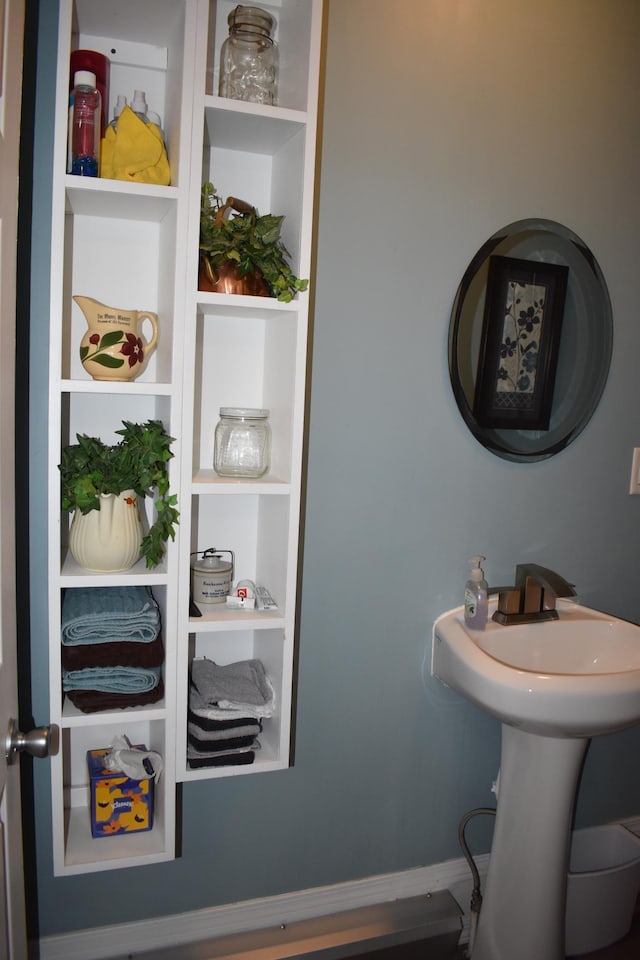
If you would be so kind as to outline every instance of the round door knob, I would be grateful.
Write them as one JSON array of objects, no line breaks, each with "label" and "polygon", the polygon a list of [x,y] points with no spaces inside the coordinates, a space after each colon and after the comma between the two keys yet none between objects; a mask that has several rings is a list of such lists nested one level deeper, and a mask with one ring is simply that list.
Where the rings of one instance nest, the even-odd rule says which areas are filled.
[{"label": "round door knob", "polygon": [[15,719],[10,720],[6,737],[5,752],[7,761],[10,765],[15,759],[18,753],[25,752],[35,757],[40,758],[56,755],[59,749],[59,728],[55,725],[37,727],[26,733],[19,732]]}]

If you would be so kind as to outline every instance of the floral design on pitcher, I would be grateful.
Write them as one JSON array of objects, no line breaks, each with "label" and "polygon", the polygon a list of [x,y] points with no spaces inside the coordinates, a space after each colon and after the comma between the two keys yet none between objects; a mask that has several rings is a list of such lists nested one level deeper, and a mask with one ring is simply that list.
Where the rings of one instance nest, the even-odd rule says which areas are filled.
[{"label": "floral design on pitcher", "polygon": [[142,518],[138,504],[138,497],[129,496],[124,498],[125,505],[130,508],[134,508],[136,512],[137,519],[139,523],[142,523]]},{"label": "floral design on pitcher", "polygon": [[86,361],[91,360],[102,366],[114,369],[121,368],[124,364],[124,359],[114,357],[110,354],[103,352],[123,341],[123,330],[114,330],[108,332],[101,337],[96,333],[92,334],[89,339],[90,344],[95,347],[94,352],[90,353],[90,346],[80,346],[80,358],[83,363]]},{"label": "floral design on pitcher", "polygon": [[[82,362],[91,361],[110,369],[118,369],[124,365],[127,357],[129,367],[144,363],[144,345],[141,339],[133,334],[125,333],[121,330],[112,330],[101,336],[97,333],[92,334],[89,339],[89,343],[96,349],[90,354],[90,346],[80,346],[80,358]],[[105,352],[120,344],[120,352],[124,357],[113,356],[112,352]]]},{"label": "floral design on pitcher", "polygon": [[126,341],[121,348],[121,353],[128,357],[129,367],[133,367],[137,363],[143,364],[144,360],[144,345],[142,339],[132,334],[126,333]]}]

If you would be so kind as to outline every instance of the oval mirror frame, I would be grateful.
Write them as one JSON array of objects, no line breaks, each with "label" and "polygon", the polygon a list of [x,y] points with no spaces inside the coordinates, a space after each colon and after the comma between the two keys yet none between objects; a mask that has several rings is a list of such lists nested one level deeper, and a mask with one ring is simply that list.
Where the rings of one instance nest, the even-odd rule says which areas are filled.
[{"label": "oval mirror frame", "polygon": [[[532,218],[516,221],[493,234],[472,259],[459,285],[452,309],[449,333],[449,370],[452,387],[458,407],[470,431],[483,446],[498,456],[514,462],[531,462],[549,458],[563,449],[580,434],[597,408],[607,380],[612,351],[613,323],[610,299],[602,272],[593,254],[582,240],[568,228],[554,221]],[[503,257],[568,267],[568,277],[549,426],[546,430],[505,429],[481,425],[473,411],[483,332],[490,257]]]}]

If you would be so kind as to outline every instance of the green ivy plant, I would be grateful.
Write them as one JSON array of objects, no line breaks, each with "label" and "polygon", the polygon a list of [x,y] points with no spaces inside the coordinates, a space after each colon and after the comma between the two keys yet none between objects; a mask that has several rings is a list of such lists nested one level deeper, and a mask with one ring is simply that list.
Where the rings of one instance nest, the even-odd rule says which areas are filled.
[{"label": "green ivy plant", "polygon": [[307,290],[309,280],[296,278],[289,264],[290,255],[280,238],[281,227],[285,216],[265,215],[259,216],[254,208],[248,207],[247,211],[222,219],[218,226],[215,222],[217,213],[224,205],[222,198],[217,194],[212,183],[206,182],[202,185],[201,198],[200,229],[200,251],[207,256],[213,268],[218,269],[228,261],[234,261],[237,265],[240,277],[260,270],[271,291],[271,295],[281,301],[289,302],[297,292]]},{"label": "green ivy plant", "polygon": [[61,475],[61,506],[64,511],[71,512],[78,508],[83,514],[100,509],[100,494],[119,494],[131,488],[142,498],[156,492],[156,519],[141,544],[141,556],[145,557],[147,567],[152,568],[161,561],[164,551],[164,543],[175,538],[175,526],[178,522],[177,497],[169,491],[168,461],[174,456],[169,447],[173,440],[166,432],[160,420],[150,420],[141,424],[123,421],[123,429],[116,431],[123,439],[115,445],[107,445],[102,440],[81,434],[76,435],[77,443],[63,447],[59,468]]}]

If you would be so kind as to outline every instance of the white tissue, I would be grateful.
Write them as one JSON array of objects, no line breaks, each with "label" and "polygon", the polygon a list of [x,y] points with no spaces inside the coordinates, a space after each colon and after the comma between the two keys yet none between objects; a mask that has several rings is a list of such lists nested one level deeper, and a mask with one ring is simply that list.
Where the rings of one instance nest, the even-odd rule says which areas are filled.
[{"label": "white tissue", "polygon": [[164,766],[162,756],[154,751],[145,751],[133,748],[128,738],[124,735],[116,736],[112,743],[110,752],[106,754],[102,761],[105,768],[111,771],[124,773],[131,779],[136,780],[149,779],[150,776],[143,761],[148,760],[153,770],[152,778],[155,782],[159,781]]}]

